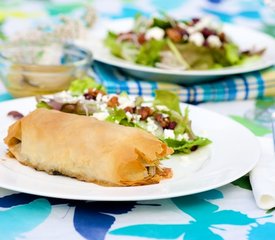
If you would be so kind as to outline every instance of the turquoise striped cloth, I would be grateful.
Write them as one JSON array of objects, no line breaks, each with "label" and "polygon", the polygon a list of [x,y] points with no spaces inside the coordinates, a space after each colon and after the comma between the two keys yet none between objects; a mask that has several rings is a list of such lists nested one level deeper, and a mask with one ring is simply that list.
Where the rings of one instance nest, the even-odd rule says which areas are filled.
[{"label": "turquoise striped cloth", "polygon": [[159,82],[138,79],[129,76],[117,68],[112,66],[97,62],[94,66],[94,71],[96,76],[96,80],[104,85],[109,93],[117,93],[123,91],[133,95],[153,96],[156,89],[166,89],[175,92],[179,95],[182,102],[195,103],[214,101],[226,101],[241,100],[261,98],[262,97],[275,95],[275,66],[269,68],[264,70],[244,74],[229,76],[217,81],[206,83],[189,86],[181,86],[181,85]]},{"label": "turquoise striped cloth", "polygon": [[[275,66],[269,68],[264,70],[244,74],[229,76],[217,81],[189,86],[183,86],[171,83],[148,81],[148,79],[137,79],[126,74],[117,68],[112,66],[97,62],[93,66],[96,81],[104,85],[109,93],[115,93],[126,92],[132,95],[149,96],[153,96],[156,89],[164,89],[172,91],[178,94],[182,102],[192,103],[228,101],[252,99],[256,99],[267,96],[275,96]],[[0,101],[4,101],[13,98],[3,87],[0,86]]]}]

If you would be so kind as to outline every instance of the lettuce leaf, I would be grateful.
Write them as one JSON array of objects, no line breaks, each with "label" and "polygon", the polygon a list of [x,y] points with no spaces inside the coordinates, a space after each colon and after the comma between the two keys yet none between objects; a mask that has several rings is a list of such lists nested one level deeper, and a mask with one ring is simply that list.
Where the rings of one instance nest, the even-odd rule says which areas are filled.
[{"label": "lettuce leaf", "polygon": [[135,61],[136,63],[148,66],[155,66],[155,63],[160,61],[160,51],[162,50],[166,43],[165,40],[159,40],[151,39],[143,44],[140,48],[138,53],[137,53]]},{"label": "lettuce leaf", "polygon": [[139,126],[132,122],[129,122],[128,120],[125,111],[122,109],[118,109],[116,108],[112,110],[114,111],[109,111],[109,115],[106,120],[107,121],[119,124],[120,125],[132,127],[137,127]]},{"label": "lettuce leaf", "polygon": [[90,88],[93,88],[104,91],[104,92],[106,91],[103,85],[100,84],[96,82],[93,78],[89,77],[86,76],[86,77],[72,81],[70,85],[68,90],[72,93],[73,96],[77,96],[82,95],[85,91],[86,90]]},{"label": "lettuce leaf", "polygon": [[105,38],[104,42],[107,47],[110,48],[111,53],[115,56],[122,58],[123,58],[122,51],[122,46],[121,44],[117,42],[117,38],[118,36],[117,34],[110,31],[109,31],[106,38]]},{"label": "lettuce leaf", "polygon": [[46,103],[47,102],[41,101],[39,102],[37,102],[36,107],[38,108],[42,108],[51,109],[53,108]]},{"label": "lettuce leaf", "polygon": [[110,50],[113,55],[119,58],[125,59],[125,60],[129,61],[134,62],[139,51],[138,47],[132,42],[130,41],[117,41],[118,36],[117,34],[112,32],[108,32],[108,34],[104,41],[104,43]]},{"label": "lettuce leaf", "polygon": [[239,49],[237,45],[230,43],[226,43],[225,45],[224,43],[225,57],[229,63],[229,65],[236,65],[238,64],[240,60],[239,53]]},{"label": "lettuce leaf", "polygon": [[158,89],[160,90],[155,90],[155,98],[153,102],[153,104],[154,106],[159,105],[163,105],[167,107],[168,109],[176,111],[177,113],[181,114],[180,105],[180,100],[178,95],[172,92],[166,90],[162,90]]},{"label": "lettuce leaf", "polygon": [[166,29],[172,27],[171,23],[167,19],[163,19],[154,17],[153,20],[152,28],[153,27],[158,27],[164,29]]},{"label": "lettuce leaf", "polygon": [[170,139],[165,139],[164,141],[169,147],[173,148],[176,153],[183,153],[188,154],[194,151],[198,148],[205,146],[211,143],[211,142],[209,139],[201,137],[197,137],[193,140],[191,140],[187,141],[183,139],[183,140]]},{"label": "lettuce leaf", "polygon": [[182,44],[175,44],[176,47],[181,54],[183,59],[187,62],[190,67],[190,69],[203,70],[211,69],[215,63],[217,59],[221,59],[221,57],[219,57],[215,58],[214,53],[216,51],[215,49],[211,49],[203,46],[196,46],[195,44],[191,43],[186,43]]},{"label": "lettuce leaf", "polygon": [[158,105],[162,105],[166,106],[169,110],[170,111],[163,111],[170,116],[171,121],[175,121],[177,124],[176,129],[175,127],[174,132],[176,135],[180,134],[187,133],[190,139],[194,139],[196,137],[192,130],[191,126],[191,122],[189,119],[188,112],[189,112],[188,108],[185,108],[184,115],[182,113],[180,107],[180,100],[177,94],[174,93],[166,90],[156,90],[155,93],[156,95],[154,100],[153,103],[154,106]]},{"label": "lettuce leaf", "polygon": [[155,63],[159,61],[160,59],[160,52],[166,44],[164,40],[158,40],[152,39],[146,42],[140,46],[136,46],[133,42],[129,41],[117,41],[118,36],[119,35],[110,31],[109,31],[106,38],[105,37],[104,43],[110,50],[113,55],[120,58],[140,64],[148,66],[155,66]]},{"label": "lettuce leaf", "polygon": [[107,118],[106,120],[110,122],[114,122],[119,123],[124,119],[127,119],[125,111],[122,109],[116,109],[116,107],[113,111],[109,112],[110,114]]}]

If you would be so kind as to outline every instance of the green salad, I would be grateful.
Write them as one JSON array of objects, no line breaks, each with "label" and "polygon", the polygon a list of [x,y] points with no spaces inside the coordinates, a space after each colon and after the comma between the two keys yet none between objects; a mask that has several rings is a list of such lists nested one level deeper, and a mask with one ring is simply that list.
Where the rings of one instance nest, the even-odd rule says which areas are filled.
[{"label": "green salad", "polygon": [[149,100],[139,96],[135,97],[131,97],[125,93],[117,94],[107,94],[103,86],[98,84],[92,79],[88,77],[87,78],[73,81],[68,91],[65,91],[51,95],[42,96],[37,99],[37,107],[42,107],[76,114],[92,116],[100,120],[107,121],[126,126],[141,128],[151,133],[174,149],[175,153],[183,153],[187,154],[211,143],[209,139],[197,136],[192,130],[187,107],[182,114],[179,99],[177,95],[171,92],[163,90],[156,90],[155,97]]},{"label": "green salad", "polygon": [[134,20],[134,24],[131,31],[118,33],[110,31],[104,40],[105,45],[109,48],[112,55],[134,63],[152,67],[175,70],[201,70],[216,69],[244,64],[248,62],[254,61],[260,57],[263,53],[265,49],[259,50],[248,49],[243,52],[230,38],[223,30],[222,25],[209,18],[194,18],[190,20],[177,20],[165,15],[159,19],[155,17],[148,19],[141,15],[137,15]]}]

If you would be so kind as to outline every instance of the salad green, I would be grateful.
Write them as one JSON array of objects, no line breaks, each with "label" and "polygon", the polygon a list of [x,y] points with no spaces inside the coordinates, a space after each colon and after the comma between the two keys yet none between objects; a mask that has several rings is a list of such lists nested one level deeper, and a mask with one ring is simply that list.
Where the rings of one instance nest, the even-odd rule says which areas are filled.
[{"label": "salad green", "polygon": [[153,134],[169,146],[173,148],[176,153],[180,152],[187,154],[212,142],[207,138],[198,136],[192,131],[191,122],[189,118],[189,110],[187,106],[182,114],[181,111],[179,97],[174,93],[164,90],[156,90],[154,99],[149,100],[139,96],[134,98],[125,93],[117,94],[107,94],[102,86],[97,83],[91,78],[86,78],[73,81],[68,91],[65,91],[51,95],[42,96],[38,99],[37,106],[76,114],[92,116],[100,120],[107,121],[126,126],[141,128]]},{"label": "salad green", "polygon": [[153,67],[157,67],[166,69],[187,70],[202,70],[222,68],[244,64],[256,60],[263,54],[264,50],[255,51],[254,49],[243,51],[225,33],[221,25],[208,18],[194,18],[190,20],[176,20],[164,14],[162,18],[155,17],[148,19],[138,13],[134,20],[134,25],[131,31],[117,33],[109,31],[104,41],[105,45],[109,48],[111,53],[115,56],[137,64]]}]

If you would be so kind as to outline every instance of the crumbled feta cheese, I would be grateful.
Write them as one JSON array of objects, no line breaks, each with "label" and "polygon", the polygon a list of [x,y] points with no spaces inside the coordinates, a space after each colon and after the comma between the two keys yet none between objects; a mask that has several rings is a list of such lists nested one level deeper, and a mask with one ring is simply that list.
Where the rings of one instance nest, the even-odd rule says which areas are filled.
[{"label": "crumbled feta cheese", "polygon": [[165,35],[165,31],[162,29],[158,27],[155,27],[151,28],[148,30],[147,31],[145,34],[145,39],[148,40],[153,38],[157,40],[159,40],[163,39],[164,35]]},{"label": "crumbled feta cheese", "polygon": [[140,120],[141,119],[141,115],[135,114],[133,114],[132,117],[133,117],[133,121],[134,123],[138,123]]},{"label": "crumbled feta cheese", "polygon": [[109,99],[109,95],[104,95],[101,97],[101,101],[106,103],[106,101],[107,103]]},{"label": "crumbled feta cheese", "polygon": [[191,26],[186,26],[185,28],[183,27],[190,35],[196,33],[196,32],[200,32],[205,28],[212,29],[218,32],[220,32],[221,28],[221,25],[216,21],[210,17],[203,17],[205,18],[201,18],[195,25]]},{"label": "crumbled feta cheese", "polygon": [[207,44],[208,42],[209,46],[214,48],[215,47],[217,48],[221,47],[222,43],[219,38],[218,36],[214,35],[210,35],[207,39]]},{"label": "crumbled feta cheese", "polygon": [[194,32],[196,33],[191,34],[189,38],[189,41],[193,43],[198,46],[202,46],[204,42],[204,38],[203,34],[199,32]]},{"label": "crumbled feta cheese", "polygon": [[183,139],[188,141],[189,139],[189,137],[187,133],[183,133],[185,134],[180,134],[177,136],[177,140],[182,141],[180,140],[184,140]]},{"label": "crumbled feta cheese", "polygon": [[99,102],[100,102],[103,96],[101,93],[98,93],[96,97],[96,101]]},{"label": "crumbled feta cheese", "polygon": [[186,34],[184,34],[182,38],[182,40],[187,41],[189,38],[190,37]]},{"label": "crumbled feta cheese", "polygon": [[105,103],[102,103],[98,104],[98,107],[100,111],[105,111],[107,108],[107,104]]},{"label": "crumbled feta cheese", "polygon": [[143,107],[152,107],[153,106],[153,102],[144,102],[140,105]]},{"label": "crumbled feta cheese", "polygon": [[54,100],[58,102],[62,102],[69,103],[73,104],[83,99],[85,97],[81,96],[76,96],[78,97],[72,96],[69,92],[65,91],[61,91],[63,92],[57,93],[54,95]]},{"label": "crumbled feta cheese", "polygon": [[125,113],[128,121],[131,121],[133,117],[133,114],[129,113],[131,112],[127,112]]},{"label": "crumbled feta cheese", "polygon": [[155,120],[151,119],[152,118],[147,118],[147,131],[148,131],[155,135],[155,134],[159,127],[156,123]]},{"label": "crumbled feta cheese", "polygon": [[164,135],[164,138],[167,139],[169,138],[174,139],[175,137],[174,131],[170,129],[164,129],[164,133],[163,131]]},{"label": "crumbled feta cheese", "polygon": [[211,25],[211,23],[213,20],[212,21],[210,17],[205,17],[203,18],[202,18],[196,23],[194,27],[196,30],[196,31],[200,31],[204,28],[209,28]]},{"label": "crumbled feta cheese", "polygon": [[156,105],[156,109],[160,111],[169,111],[169,108],[167,106],[163,105]]},{"label": "crumbled feta cheese", "polygon": [[99,120],[105,120],[109,115],[109,113],[107,112],[97,112],[92,115],[92,116]]},{"label": "crumbled feta cheese", "polygon": [[118,99],[119,104],[118,108],[121,109],[123,109],[129,106],[130,107],[134,107],[135,105],[134,100],[132,99],[128,96],[119,96]]}]

